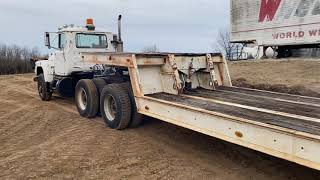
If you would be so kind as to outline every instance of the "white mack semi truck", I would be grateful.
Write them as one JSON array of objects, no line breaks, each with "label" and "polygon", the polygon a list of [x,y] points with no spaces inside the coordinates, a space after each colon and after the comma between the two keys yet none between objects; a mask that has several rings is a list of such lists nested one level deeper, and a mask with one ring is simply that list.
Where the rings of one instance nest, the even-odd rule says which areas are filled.
[{"label": "white mack semi truck", "polygon": [[[56,49],[47,59],[36,62],[35,73],[40,98],[44,101],[49,101],[53,93],[62,96],[74,96],[77,108],[80,115],[87,118],[93,118],[100,113],[107,126],[114,129],[121,130],[131,127],[137,127],[142,121],[144,116],[148,116],[230,142],[316,169],[320,171],[320,99],[316,98],[291,95],[236,87],[232,86],[226,62],[221,54],[209,53],[135,53],[123,52],[123,43],[121,37],[121,17],[120,15],[118,35],[94,28],[93,21],[88,19],[86,27],[64,26],[54,33],[45,33],[45,43],[47,47]],[[57,47],[51,44],[52,37],[57,37]]]}]

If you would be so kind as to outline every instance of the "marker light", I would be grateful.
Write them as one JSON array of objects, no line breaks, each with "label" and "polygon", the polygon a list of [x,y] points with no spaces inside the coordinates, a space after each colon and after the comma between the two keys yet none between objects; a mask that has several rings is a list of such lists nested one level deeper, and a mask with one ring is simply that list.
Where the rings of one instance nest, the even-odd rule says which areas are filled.
[{"label": "marker light", "polygon": [[93,30],[91,31],[95,30],[95,25],[94,27],[93,19],[90,18],[86,20],[86,28],[89,30]]},{"label": "marker light", "polygon": [[86,25],[88,26],[89,25],[93,25],[93,19],[90,18],[86,20]]}]

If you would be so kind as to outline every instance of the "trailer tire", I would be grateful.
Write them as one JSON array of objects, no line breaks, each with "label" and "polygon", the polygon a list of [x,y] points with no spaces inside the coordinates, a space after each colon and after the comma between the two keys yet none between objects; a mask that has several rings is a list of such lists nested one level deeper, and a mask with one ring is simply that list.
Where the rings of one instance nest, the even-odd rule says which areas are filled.
[{"label": "trailer tire", "polygon": [[129,127],[133,128],[137,128],[139,126],[143,123],[144,115],[139,113],[138,112],[137,107],[135,101],[134,94],[132,88],[131,83],[122,83],[123,87],[127,90],[129,96],[132,109],[131,112],[131,120],[129,124]]},{"label": "trailer tire", "polygon": [[128,127],[131,119],[131,105],[129,96],[127,92],[121,84],[110,84],[106,86],[105,86],[102,91],[100,101],[100,109],[102,117],[108,127],[118,130],[122,130]]},{"label": "trailer tire", "polygon": [[81,79],[77,84],[75,90],[75,96],[76,104],[79,114],[84,117],[88,118],[92,118],[96,116],[99,108],[99,98],[98,91],[93,81],[89,79]]},{"label": "trailer tire", "polygon": [[38,92],[40,97],[42,101],[50,101],[52,97],[52,93],[53,93],[51,89],[50,88],[49,84],[46,82],[45,81],[44,76],[43,74],[39,74],[38,79]]}]

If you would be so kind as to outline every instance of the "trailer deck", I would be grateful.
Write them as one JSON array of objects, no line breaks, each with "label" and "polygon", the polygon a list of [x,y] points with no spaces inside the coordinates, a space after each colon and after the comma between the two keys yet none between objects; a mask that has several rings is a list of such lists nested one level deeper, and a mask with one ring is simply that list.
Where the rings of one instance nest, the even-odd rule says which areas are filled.
[{"label": "trailer deck", "polygon": [[[199,108],[214,112],[221,113],[228,115],[277,126],[303,132],[310,133],[316,135],[320,135],[320,99],[303,97],[257,91],[246,89],[230,87],[222,87],[215,91],[211,91],[202,89],[197,89],[181,95],[174,95],[163,93],[154,94],[149,96],[158,99],[196,108]],[[290,101],[293,99],[299,99],[299,101]]]}]

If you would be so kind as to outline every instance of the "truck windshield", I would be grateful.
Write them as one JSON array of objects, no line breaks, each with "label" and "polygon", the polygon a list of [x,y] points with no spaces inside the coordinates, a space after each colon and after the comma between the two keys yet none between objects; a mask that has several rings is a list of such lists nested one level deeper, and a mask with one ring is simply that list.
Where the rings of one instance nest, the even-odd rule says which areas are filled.
[{"label": "truck windshield", "polygon": [[77,48],[106,48],[108,47],[107,38],[105,34],[90,34],[78,33],[80,34],[76,34],[76,44]]}]

